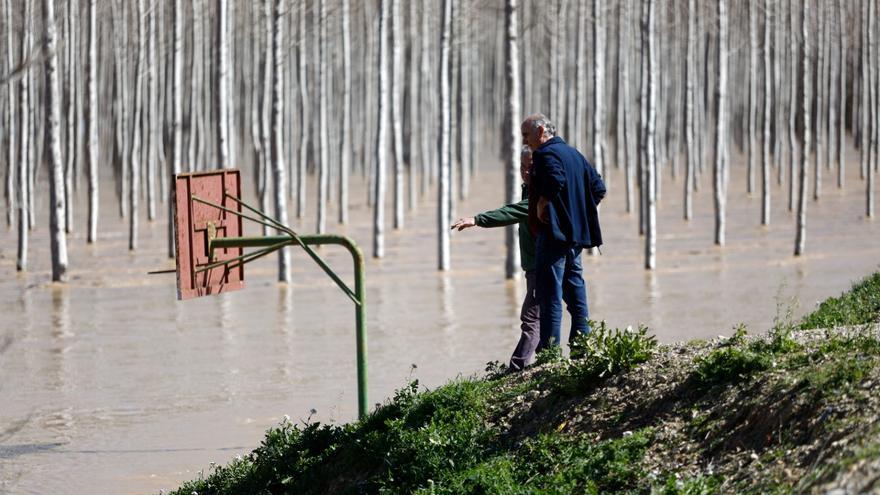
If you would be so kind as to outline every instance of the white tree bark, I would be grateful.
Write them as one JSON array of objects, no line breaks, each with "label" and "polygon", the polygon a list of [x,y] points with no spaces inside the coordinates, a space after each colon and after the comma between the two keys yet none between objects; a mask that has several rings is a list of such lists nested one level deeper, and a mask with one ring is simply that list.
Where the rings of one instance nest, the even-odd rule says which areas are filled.
[{"label": "white tree bark", "polygon": [[[586,40],[587,29],[586,28],[587,15],[586,6],[586,0],[578,0],[577,7],[576,67],[575,87],[576,103],[571,140],[571,144],[576,148],[580,150],[586,150],[585,128],[584,123],[586,100],[586,53],[587,49]],[[524,52],[529,48],[524,45]],[[527,55],[524,59],[528,60]]]},{"label": "white tree bark", "polygon": [[796,126],[797,104],[797,83],[798,79],[797,70],[797,44],[795,40],[796,13],[793,7],[796,0],[789,0],[790,27],[789,31],[791,36],[790,43],[789,62],[789,119],[788,123],[789,147],[789,180],[788,211],[793,212],[795,204],[795,186],[796,182],[795,175],[795,165],[797,158],[797,137]]},{"label": "white tree bark", "polygon": [[647,15],[644,29],[648,47],[648,94],[647,109],[646,164],[645,181],[642,186],[646,189],[646,225],[645,248],[645,268],[653,271],[656,267],[656,190],[657,158],[655,153],[656,139],[657,104],[659,80],[657,29],[656,0],[648,0]]},{"label": "white tree bark", "polygon": [[723,246],[725,242],[727,179],[727,77],[728,51],[728,23],[727,0],[717,0],[718,10],[718,54],[716,98],[717,111],[716,118],[716,136],[715,157],[713,170],[715,209],[715,244]]},{"label": "white tree bark", "polygon": [[89,0],[88,13],[89,18],[87,84],[86,88],[88,107],[86,124],[87,128],[87,136],[86,157],[88,165],[88,194],[89,198],[87,243],[96,243],[99,208],[99,157],[97,125],[98,121],[97,88],[98,81],[97,76],[97,0]]},{"label": "white tree bark", "polygon": [[[505,77],[507,92],[505,100],[506,106],[504,126],[504,137],[505,202],[508,204],[516,202],[518,198],[519,170],[519,162],[521,134],[519,127],[520,107],[519,56],[518,35],[519,9],[517,0],[506,0],[505,15],[505,62],[506,66]],[[506,251],[505,274],[508,279],[518,276],[520,271],[520,254],[517,243],[518,235],[518,225],[512,225],[505,228],[505,241]]]},{"label": "white tree bark", "polygon": [[695,166],[698,159],[695,140],[696,127],[694,122],[696,101],[695,86],[697,77],[696,56],[697,28],[696,11],[697,5],[696,0],[688,0],[688,36],[686,78],[686,156],[686,174],[684,188],[684,220],[690,220],[693,215],[693,195],[695,176]]},{"label": "white tree bark", "polygon": [[373,253],[374,258],[384,258],[385,220],[384,212],[385,208],[386,165],[387,159],[387,142],[386,138],[387,128],[387,117],[390,96],[388,85],[388,23],[390,0],[380,0],[379,33],[378,84],[377,132],[375,146],[375,186]]},{"label": "white tree bark", "polygon": [[803,119],[803,138],[799,172],[799,190],[796,234],[794,254],[798,256],[803,254],[805,248],[806,234],[806,202],[808,178],[809,156],[811,148],[811,106],[812,100],[810,50],[809,15],[810,2],[804,2],[801,11],[802,44],[801,49],[801,79],[803,83],[803,89],[801,102]]},{"label": "white tree bark", "polygon": [[422,91],[419,82],[419,73],[420,59],[419,54],[423,40],[419,40],[416,29],[417,13],[416,9],[418,4],[415,0],[410,0],[409,5],[409,33],[410,45],[409,68],[409,103],[408,140],[408,148],[409,152],[408,161],[408,207],[410,211],[414,211],[418,201],[418,176],[415,163],[424,160],[424,155],[416,152],[421,143],[422,128],[427,126],[417,125],[419,120]]},{"label": "white tree bark", "polygon": [[[17,165],[15,152],[16,146],[16,114],[15,81],[11,79],[6,82],[8,111],[6,115],[7,153],[6,199],[7,203],[7,227],[11,228],[15,224],[16,214],[18,207],[18,192],[16,188],[16,177]],[[13,44],[13,29],[9,28],[6,34],[6,61],[7,73],[12,69],[14,63]],[[11,0],[4,0],[6,26],[11,26],[12,20]]]},{"label": "white tree bark", "polygon": [[880,81],[880,74],[878,74],[878,53],[880,49],[877,45],[877,36],[875,24],[875,20],[877,13],[876,3],[871,2],[868,11],[868,40],[869,60],[867,69],[870,83],[870,101],[865,113],[870,115],[870,124],[864,128],[869,134],[862,143],[867,150],[870,157],[866,162],[865,168],[866,184],[866,218],[874,218],[875,193],[874,186],[877,165],[880,160],[878,153],[878,140],[880,140],[880,105],[878,101],[880,90],[876,89]]},{"label": "white tree bark", "polygon": [[839,72],[839,110],[837,168],[838,168],[837,181],[838,188],[843,188],[845,184],[845,152],[846,112],[847,94],[846,90],[847,72],[847,47],[848,39],[847,34],[848,26],[845,26],[846,18],[846,8],[845,0],[837,0],[839,39],[839,58],[841,65]]},{"label": "white tree bark", "polygon": [[131,130],[131,148],[129,158],[130,163],[129,184],[129,250],[136,250],[138,243],[138,210],[140,191],[140,163],[141,159],[140,148],[142,133],[143,70],[145,54],[145,26],[144,20],[146,13],[145,0],[137,0],[137,48],[136,63],[133,77],[135,84],[133,115],[133,124]]},{"label": "white tree bark", "polygon": [[[272,57],[274,68],[273,73],[272,96],[272,127],[271,148],[274,182],[274,196],[275,218],[281,225],[288,225],[288,218],[286,204],[287,181],[283,147],[284,139],[283,128],[284,106],[284,87],[283,78],[285,41],[283,15],[287,14],[284,0],[274,0]],[[279,250],[278,269],[278,281],[289,283],[291,279],[290,262],[290,251],[286,248]]]},{"label": "white tree bark", "polygon": [[403,151],[402,106],[402,61],[400,0],[391,0],[391,23],[392,53],[391,68],[392,72],[391,79],[391,116],[394,159],[394,229],[401,229],[404,225],[404,174]]},{"label": "white tree bark", "polygon": [[[17,271],[23,271],[27,269],[28,254],[29,210],[30,201],[28,188],[30,153],[30,145],[29,141],[30,131],[30,107],[29,92],[30,70],[26,66],[19,80],[19,123],[18,184],[18,222]],[[30,0],[24,0],[22,28],[21,62],[28,60],[31,47],[31,37],[28,20],[32,17]]]},{"label": "white tree bark", "polygon": [[49,140],[50,169],[49,173],[50,199],[50,243],[52,262],[52,280],[58,282],[66,282],[68,261],[65,228],[64,165],[62,161],[61,147],[60,108],[57,45],[57,31],[54,12],[54,0],[43,0],[43,12],[47,58],[45,64],[48,86],[46,93],[46,112]]},{"label": "white tree bark", "polygon": [[298,179],[297,208],[297,218],[303,218],[306,211],[306,177],[308,157],[309,133],[310,122],[306,118],[310,113],[307,70],[306,62],[308,58],[306,42],[307,38],[306,33],[306,2],[300,2],[298,37],[297,47],[298,51],[298,64],[301,111],[299,147],[299,160],[297,166]]},{"label": "white tree bark", "polygon": [[317,215],[317,231],[320,235],[326,231],[326,211],[328,200],[329,178],[329,144],[328,140],[329,129],[327,120],[328,94],[328,58],[329,60],[327,33],[327,11],[326,0],[320,0],[319,4],[320,8],[319,21],[320,30],[319,37],[319,69],[318,80],[319,102],[319,120],[318,124],[319,142],[319,187]]},{"label": "white tree bark", "polygon": [[352,153],[351,138],[352,124],[351,126],[352,88],[350,26],[350,0],[342,0],[342,19],[343,93],[343,102],[341,128],[341,153],[339,183],[339,224],[348,224],[349,196],[349,176],[351,165],[351,157]]},{"label": "white tree bark", "polygon": [[[182,172],[183,146],[183,65],[184,60],[183,37],[184,21],[181,0],[173,0],[174,9],[173,16],[173,30],[172,105],[171,125],[172,141],[172,148],[171,171],[172,176]],[[168,257],[174,257],[173,221],[174,199],[170,193],[166,200],[168,204]]]},{"label": "white tree bark", "polygon": [[72,201],[76,155],[78,147],[78,140],[77,131],[80,124],[77,119],[77,82],[79,78],[76,60],[78,25],[78,1],[68,0],[67,5],[67,38],[65,43],[67,74],[67,91],[68,95],[66,109],[66,142],[65,150],[63,192],[65,207],[64,228],[66,233],[73,232],[73,206]]},{"label": "white tree bark", "polygon": [[[445,271],[450,270],[449,206],[450,184],[450,173],[452,157],[451,148],[451,110],[450,79],[450,38],[452,10],[452,0],[442,0],[442,17],[440,47],[439,85],[440,91],[440,111],[441,115],[438,145],[439,165],[438,210],[438,270]],[[509,8],[511,2],[516,0],[507,0]]]},{"label": "white tree bark", "polygon": [[754,191],[756,160],[757,162],[757,112],[758,106],[757,102],[758,92],[758,52],[757,13],[758,5],[757,0],[750,0],[748,4],[750,49],[749,54],[749,83],[748,106],[748,152],[747,191],[750,195]]},{"label": "white tree bark", "polygon": [[146,107],[147,113],[146,154],[147,160],[145,169],[147,196],[147,219],[152,222],[156,216],[156,166],[158,158],[158,144],[159,134],[158,123],[159,119],[158,112],[159,89],[158,82],[158,70],[156,40],[157,35],[156,22],[157,9],[154,4],[148,11],[147,52],[147,88]]},{"label": "white tree bark", "polygon": [[603,123],[604,109],[605,51],[605,28],[603,7],[604,3],[600,0],[593,0],[592,10],[594,26],[593,33],[593,61],[594,65],[593,78],[592,141],[593,151],[593,164],[599,174],[605,175],[605,162],[604,157],[605,151]]},{"label": "white tree bark", "polygon": [[771,125],[771,120],[775,112],[772,102],[772,98],[771,47],[771,24],[774,12],[773,0],[765,0],[764,49],[764,96],[763,129],[762,162],[762,202],[761,225],[770,225],[770,181]]},{"label": "white tree bark", "polygon": [[227,0],[217,0],[218,32],[217,44],[219,57],[218,64],[218,84],[216,100],[217,104],[217,129],[219,160],[220,167],[224,169],[231,168],[229,122],[230,93],[228,89],[229,85],[228,48],[228,7]]}]

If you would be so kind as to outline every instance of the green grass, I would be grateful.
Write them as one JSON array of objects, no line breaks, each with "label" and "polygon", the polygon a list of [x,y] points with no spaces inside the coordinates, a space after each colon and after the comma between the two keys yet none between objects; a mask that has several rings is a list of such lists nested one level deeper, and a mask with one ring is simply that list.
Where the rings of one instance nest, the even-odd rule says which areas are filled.
[{"label": "green grass", "polygon": [[880,318],[880,271],[854,284],[850,290],[838,297],[829,298],[822,302],[816,310],[804,318],[800,326],[801,329],[830,328],[838,326],[860,325],[878,322]]}]

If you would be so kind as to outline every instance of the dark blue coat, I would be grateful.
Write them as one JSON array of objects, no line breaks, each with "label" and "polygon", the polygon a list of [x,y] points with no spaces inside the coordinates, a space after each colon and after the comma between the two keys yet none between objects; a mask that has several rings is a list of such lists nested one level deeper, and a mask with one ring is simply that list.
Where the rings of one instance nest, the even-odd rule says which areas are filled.
[{"label": "dark blue coat", "polygon": [[550,139],[533,152],[533,163],[531,185],[535,200],[540,196],[549,200],[549,225],[544,225],[554,239],[586,248],[600,246],[602,242],[597,206],[605,196],[606,188],[601,177],[595,169],[577,149],[566,144],[563,139],[557,136]]}]

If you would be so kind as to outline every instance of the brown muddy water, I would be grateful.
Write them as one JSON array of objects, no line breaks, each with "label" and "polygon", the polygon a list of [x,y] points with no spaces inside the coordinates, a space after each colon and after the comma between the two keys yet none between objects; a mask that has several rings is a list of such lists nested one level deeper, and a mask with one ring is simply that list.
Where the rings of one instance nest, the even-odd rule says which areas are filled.
[{"label": "brown muddy water", "polygon": [[[286,287],[275,283],[276,259],[264,259],[246,267],[247,290],[184,302],[176,302],[173,275],[146,276],[146,270],[167,267],[164,209],[159,209],[159,221],[142,223],[140,249],[129,254],[125,224],[119,219],[110,181],[104,181],[99,244],[87,247],[84,238],[84,186],[77,201],[77,229],[70,239],[71,281],[65,285],[50,284],[45,192],[39,197],[39,226],[31,235],[30,272],[15,273],[15,231],[0,233],[0,493],[159,493],[258,446],[266,429],[288,414],[295,420],[346,422],[356,417],[353,305],[302,252],[294,251],[294,284]],[[784,190],[773,184],[772,226],[760,227],[760,197],[746,195],[743,166],[736,164],[730,186],[727,247],[713,247],[713,217],[710,174],[703,176],[692,222],[681,221],[681,184],[664,175],[658,225],[658,269],[651,274],[643,271],[643,241],[638,237],[636,217],[624,213],[623,175],[616,169],[609,176],[609,194],[603,206],[604,254],[583,257],[591,315],[617,326],[645,324],[664,342],[715,337],[743,321],[752,332],[765,332],[795,297],[794,318],[806,313],[822,298],[842,292],[855,280],[880,267],[880,222],[864,219],[864,182],[858,178],[854,151],[849,152],[848,186],[840,191],[826,171],[822,200],[808,203],[807,255],[793,258],[794,216],[787,211]],[[452,235],[452,271],[437,273],[434,191],[400,232],[388,231],[386,259],[367,261],[369,400],[380,403],[413,377],[429,388],[482,370],[488,361],[507,359],[518,338],[518,314],[523,284],[503,279],[503,231],[474,229]],[[503,178],[499,167],[483,167],[469,199],[456,207],[461,216],[501,205]],[[355,179],[351,227],[330,226],[330,230],[353,236],[368,254],[371,243],[370,214],[365,206],[363,186]],[[352,263],[341,248],[325,247],[319,252],[350,281]],[[294,224],[304,232],[314,229],[314,202],[310,196],[307,220]],[[258,226],[246,225],[246,234],[258,234]]]}]

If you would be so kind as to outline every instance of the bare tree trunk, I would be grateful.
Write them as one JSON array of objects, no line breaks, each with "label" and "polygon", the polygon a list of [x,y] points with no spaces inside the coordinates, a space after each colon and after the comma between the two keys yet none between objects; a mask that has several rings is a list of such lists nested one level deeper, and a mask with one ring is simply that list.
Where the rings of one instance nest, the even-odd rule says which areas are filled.
[{"label": "bare tree trunk", "polygon": [[604,156],[605,152],[603,119],[604,111],[605,53],[605,33],[604,22],[605,14],[602,10],[602,0],[593,0],[592,11],[594,24],[593,35],[593,61],[594,65],[593,76],[593,107],[592,111],[593,117],[592,141],[593,149],[593,163],[599,174],[605,175],[605,163]]},{"label": "bare tree trunk", "polygon": [[392,40],[391,81],[391,115],[394,161],[394,229],[401,229],[404,225],[404,189],[403,132],[401,120],[402,112],[401,92],[402,68],[400,0],[391,0],[391,36]]},{"label": "bare tree trunk", "polygon": [[764,47],[764,96],[763,129],[762,162],[762,202],[761,225],[768,225],[770,221],[770,161],[771,139],[771,120],[775,112],[772,102],[772,96],[771,49],[771,21],[774,11],[774,5],[772,0],[765,0]]},{"label": "bare tree trunk", "polygon": [[66,41],[67,89],[68,95],[66,109],[66,152],[64,168],[63,194],[65,206],[64,227],[66,234],[73,231],[73,206],[72,201],[76,153],[78,145],[77,130],[80,124],[77,119],[77,93],[76,89],[78,79],[76,59],[78,26],[77,27],[78,2],[67,0],[67,37]]},{"label": "bare tree trunk", "polygon": [[342,0],[342,19],[343,93],[343,111],[341,125],[341,153],[339,181],[339,223],[344,224],[348,223],[349,195],[349,176],[351,165],[351,156],[352,152],[351,141],[351,92],[352,86],[351,63],[350,20],[350,0]]},{"label": "bare tree trunk", "polygon": [[[576,103],[574,109],[573,127],[571,135],[571,144],[576,148],[585,151],[587,142],[584,135],[586,130],[584,120],[587,95],[586,82],[586,54],[587,48],[586,39],[587,31],[586,27],[587,15],[586,0],[577,0],[577,24],[576,51],[575,99]],[[529,48],[524,45],[524,52]],[[594,1],[594,8],[597,8]],[[528,61],[528,56],[524,57]]]},{"label": "bare tree trunk", "polygon": [[811,1],[803,2],[801,13],[802,17],[801,78],[803,82],[802,104],[803,126],[803,140],[799,174],[799,193],[797,215],[797,224],[794,255],[798,256],[803,254],[805,246],[806,230],[806,202],[807,190],[811,132],[811,104],[812,100],[810,50],[809,21],[809,10]]},{"label": "bare tree trunk", "polygon": [[697,77],[696,57],[697,25],[697,5],[696,0],[688,0],[688,34],[686,90],[686,150],[687,155],[686,164],[686,175],[684,197],[684,220],[690,220],[693,215],[693,193],[695,178],[695,167],[698,156],[695,144],[695,137],[696,127],[694,122],[695,114],[695,85]]},{"label": "bare tree trunk", "polygon": [[409,30],[410,46],[409,69],[409,121],[407,126],[409,155],[408,160],[409,167],[408,172],[409,183],[408,198],[410,212],[416,209],[418,197],[418,185],[416,169],[417,156],[420,161],[425,159],[423,154],[415,152],[422,141],[418,139],[422,132],[422,126],[416,124],[419,118],[422,93],[418,80],[419,72],[417,63],[419,59],[417,55],[423,41],[417,38],[416,24],[417,14],[416,8],[418,3],[414,0],[410,0],[409,5]]},{"label": "bare tree trunk", "polygon": [[385,222],[384,218],[385,200],[387,140],[386,141],[387,125],[386,117],[390,97],[388,87],[388,36],[387,29],[389,13],[390,0],[380,0],[379,33],[378,84],[377,134],[375,146],[375,184],[373,257],[378,258],[384,257]]},{"label": "bare tree trunk", "polygon": [[716,141],[714,166],[713,170],[715,207],[715,244],[721,246],[725,245],[725,237],[727,181],[727,75],[728,53],[728,31],[727,0],[717,0],[718,10],[718,55],[716,101],[717,110],[716,121]]},{"label": "bare tree trunk", "polygon": [[[260,110],[260,148],[258,154],[259,161],[257,165],[257,188],[260,200],[260,206],[263,211],[268,211],[269,207],[270,186],[269,182],[270,166],[274,171],[274,162],[272,157],[273,121],[273,99],[274,81],[273,74],[275,69],[273,36],[275,27],[274,6],[273,0],[263,0],[264,41],[263,46],[263,66],[262,77],[263,85],[261,93]],[[267,225],[263,225],[263,235],[269,235],[270,230]]]},{"label": "bare tree trunk", "polygon": [[823,133],[825,114],[825,73],[827,61],[825,57],[825,51],[826,27],[823,3],[818,1],[817,14],[818,18],[817,27],[817,59],[816,86],[815,91],[816,95],[815,136],[813,199],[818,200],[821,194],[821,177],[822,169],[821,162],[824,157],[823,149],[825,145]]},{"label": "bare tree trunk", "polygon": [[[173,70],[172,115],[172,145],[171,174],[176,175],[182,172],[183,136],[183,66],[184,59],[183,36],[184,21],[181,0],[173,0],[174,9],[173,18]],[[174,199],[170,194],[166,199],[168,203],[168,256],[173,258],[174,254],[173,221]]]},{"label": "bare tree trunk", "polygon": [[97,231],[99,207],[99,156],[97,127],[98,119],[97,90],[97,11],[97,0],[89,0],[88,14],[89,18],[88,45],[87,93],[88,109],[86,125],[87,129],[87,138],[86,157],[88,165],[88,188],[89,202],[87,243],[94,243],[97,239]]},{"label": "bare tree trunk", "polygon": [[656,27],[658,23],[656,17],[656,0],[647,0],[647,16],[644,27],[648,48],[648,91],[647,111],[646,162],[645,181],[642,186],[646,188],[646,225],[645,248],[645,269],[652,270],[656,268],[656,188],[657,158],[655,154],[655,140],[657,113],[657,104],[659,80],[658,53]]},{"label": "bare tree trunk", "polygon": [[[19,98],[20,132],[18,162],[19,167],[18,172],[18,222],[17,271],[25,271],[27,267],[27,259],[29,227],[29,208],[30,202],[28,186],[30,155],[30,145],[29,141],[30,131],[30,108],[29,91],[30,69],[26,66],[19,80]],[[31,0],[24,0],[24,14],[22,20],[22,34],[21,57],[22,64],[28,60],[31,46],[31,35],[29,27],[31,15]]]},{"label": "bare tree trunk", "polygon": [[462,46],[459,58],[459,68],[458,73],[459,77],[458,110],[458,127],[460,169],[458,193],[458,198],[462,200],[466,199],[469,193],[471,168],[470,157],[470,148],[473,131],[470,125],[471,114],[472,110],[470,102],[471,94],[470,82],[471,56],[473,49],[470,45],[471,36],[469,27],[473,21],[471,12],[463,11],[460,16],[460,34],[458,43]]},{"label": "bare tree trunk", "polygon": [[624,146],[626,157],[625,167],[626,183],[626,212],[631,213],[633,208],[635,179],[634,175],[636,167],[636,155],[633,149],[635,144],[632,134],[633,117],[632,112],[632,101],[630,77],[630,67],[631,53],[630,44],[632,37],[630,11],[630,0],[621,0],[621,23],[623,24],[619,49],[621,54],[621,71],[622,111]]},{"label": "bare tree trunk", "polygon": [[[430,45],[428,37],[428,9],[431,4],[430,0],[422,0],[422,12],[420,28],[420,39],[421,47],[419,81],[421,92],[420,106],[422,114],[427,117],[431,114],[431,101],[433,97],[433,92],[431,88],[430,61]],[[433,177],[431,163],[433,163],[435,153],[431,153],[431,135],[430,130],[432,126],[424,125],[420,128],[421,140],[421,186],[422,196],[426,195],[429,184],[433,182]]]},{"label": "bare tree trunk", "polygon": [[134,117],[131,132],[130,170],[129,179],[130,186],[129,203],[129,250],[137,249],[138,239],[138,209],[140,185],[140,147],[142,132],[142,106],[143,80],[142,76],[145,52],[144,46],[145,42],[145,33],[144,18],[146,14],[144,0],[137,0],[137,58],[133,77],[135,82],[134,105],[133,111]]},{"label": "bare tree trunk", "polygon": [[[441,51],[439,73],[440,103],[440,111],[441,115],[438,145],[439,165],[438,209],[438,270],[443,271],[449,270],[450,266],[449,212],[450,180],[450,170],[452,165],[451,140],[451,106],[450,83],[450,67],[452,0],[442,0],[442,22],[440,46]],[[516,0],[508,0],[508,11],[511,3]]]},{"label": "bare tree trunk", "polygon": [[798,66],[797,59],[797,44],[795,40],[796,27],[795,26],[795,9],[793,8],[795,0],[789,0],[790,27],[789,31],[791,35],[790,45],[789,90],[789,120],[788,124],[789,138],[789,184],[788,209],[790,212],[794,211],[795,199],[795,167],[797,148],[796,116],[797,112],[797,70]]},{"label": "bare tree trunk", "polygon": [[157,9],[154,4],[148,12],[147,55],[147,72],[148,82],[146,103],[147,109],[147,161],[146,165],[147,195],[147,206],[148,220],[153,221],[156,216],[156,165],[158,158],[158,141],[159,137],[158,122],[159,118],[158,111],[159,90],[158,81],[158,68],[156,48],[156,39],[157,35],[156,22]]},{"label": "bare tree trunk", "polygon": [[870,2],[868,13],[868,47],[869,53],[867,70],[869,78],[870,96],[865,113],[870,115],[870,124],[864,127],[867,133],[863,142],[863,146],[868,152],[869,158],[866,162],[865,168],[866,184],[866,218],[873,218],[875,198],[874,185],[877,165],[880,160],[878,153],[878,140],[880,140],[880,103],[878,99],[880,95],[877,86],[880,82],[880,76],[877,65],[878,55],[877,36],[875,24],[875,18],[877,14],[875,2]]},{"label": "bare tree trunk", "polygon": [[[16,189],[16,158],[15,154],[16,142],[16,112],[15,81],[11,79],[6,83],[7,89],[7,102],[8,108],[6,133],[8,138],[7,143],[7,173],[5,185],[6,189],[7,211],[7,228],[12,228],[16,218],[15,212],[18,207],[18,199],[19,195]],[[7,25],[6,50],[7,72],[11,71],[14,64],[13,44],[12,13],[10,0],[4,0],[6,27]]]},{"label": "bare tree trunk", "polygon": [[[275,187],[274,192],[275,219],[282,225],[288,225],[288,219],[286,203],[287,181],[283,147],[284,139],[283,128],[284,106],[284,87],[283,80],[284,59],[283,52],[286,48],[283,29],[284,25],[283,15],[287,14],[285,0],[275,0],[273,17],[272,58],[274,67],[273,74],[272,97],[272,128],[271,149]],[[290,283],[291,279],[289,249],[279,249],[279,266],[278,281]]]},{"label": "bare tree trunk", "polygon": [[217,78],[218,84],[216,100],[217,104],[217,131],[219,159],[220,168],[231,168],[229,122],[230,93],[228,89],[229,85],[228,48],[228,7],[227,0],[217,0],[218,32],[217,44],[219,57]]},{"label": "bare tree trunk", "polygon": [[862,179],[867,178],[867,171],[869,163],[870,143],[870,134],[868,133],[870,128],[870,69],[871,65],[870,60],[870,19],[871,9],[868,7],[872,0],[862,0],[862,9],[861,22],[863,23],[862,28],[862,36],[861,51],[862,55],[861,68],[861,88],[862,94],[860,100],[861,103],[859,112],[861,119],[861,123],[859,127],[860,167]]},{"label": "bare tree trunk", "polygon": [[58,282],[66,282],[68,261],[66,239],[66,234],[64,229],[65,219],[64,172],[62,159],[60,137],[60,113],[59,84],[57,54],[57,31],[54,12],[54,0],[43,0],[43,9],[46,51],[47,57],[45,63],[48,86],[46,94],[46,107],[49,136],[50,171],[49,177],[50,195],[50,242],[52,262],[52,280]]},{"label": "bare tree trunk", "polygon": [[838,174],[837,180],[838,188],[843,188],[845,183],[845,158],[846,106],[847,98],[846,85],[848,64],[847,63],[847,49],[848,37],[847,39],[846,13],[845,0],[837,0],[839,39],[839,58],[841,65],[839,72],[839,97],[838,101],[839,107],[839,112],[837,160]]},{"label": "bare tree trunk", "polygon": [[328,61],[329,57],[327,35],[327,11],[326,0],[320,0],[320,13],[319,24],[320,28],[319,41],[319,67],[318,82],[319,104],[319,182],[317,224],[317,233],[324,233],[326,229],[326,209],[328,202],[329,178],[329,132],[327,118],[327,109],[328,105],[327,94],[329,73],[328,72]]},{"label": "bare tree trunk", "polygon": [[[504,129],[504,143],[505,201],[509,204],[517,201],[519,177],[520,133],[518,118],[520,113],[519,59],[518,34],[519,30],[518,25],[519,9],[516,0],[506,0],[505,13],[505,28],[506,32],[505,53],[505,62],[506,66],[505,81],[507,90]],[[520,254],[517,243],[517,225],[512,225],[505,228],[506,261],[505,266],[505,274],[508,279],[518,276],[520,269]]]},{"label": "bare tree trunk", "polygon": [[299,189],[297,195],[297,218],[303,218],[306,210],[306,177],[308,157],[309,129],[310,124],[306,118],[310,113],[308,89],[308,80],[306,66],[307,54],[306,37],[306,7],[305,2],[300,2],[298,50],[298,64],[301,111],[299,147],[299,160],[297,168],[298,176],[297,184]]},{"label": "bare tree trunk", "polygon": [[756,135],[757,131],[757,99],[758,55],[757,12],[758,7],[757,0],[750,0],[748,3],[749,17],[749,37],[750,41],[749,60],[749,85],[748,108],[748,159],[747,182],[747,191],[750,195],[754,190],[755,174],[755,166],[757,158],[757,139]]}]

